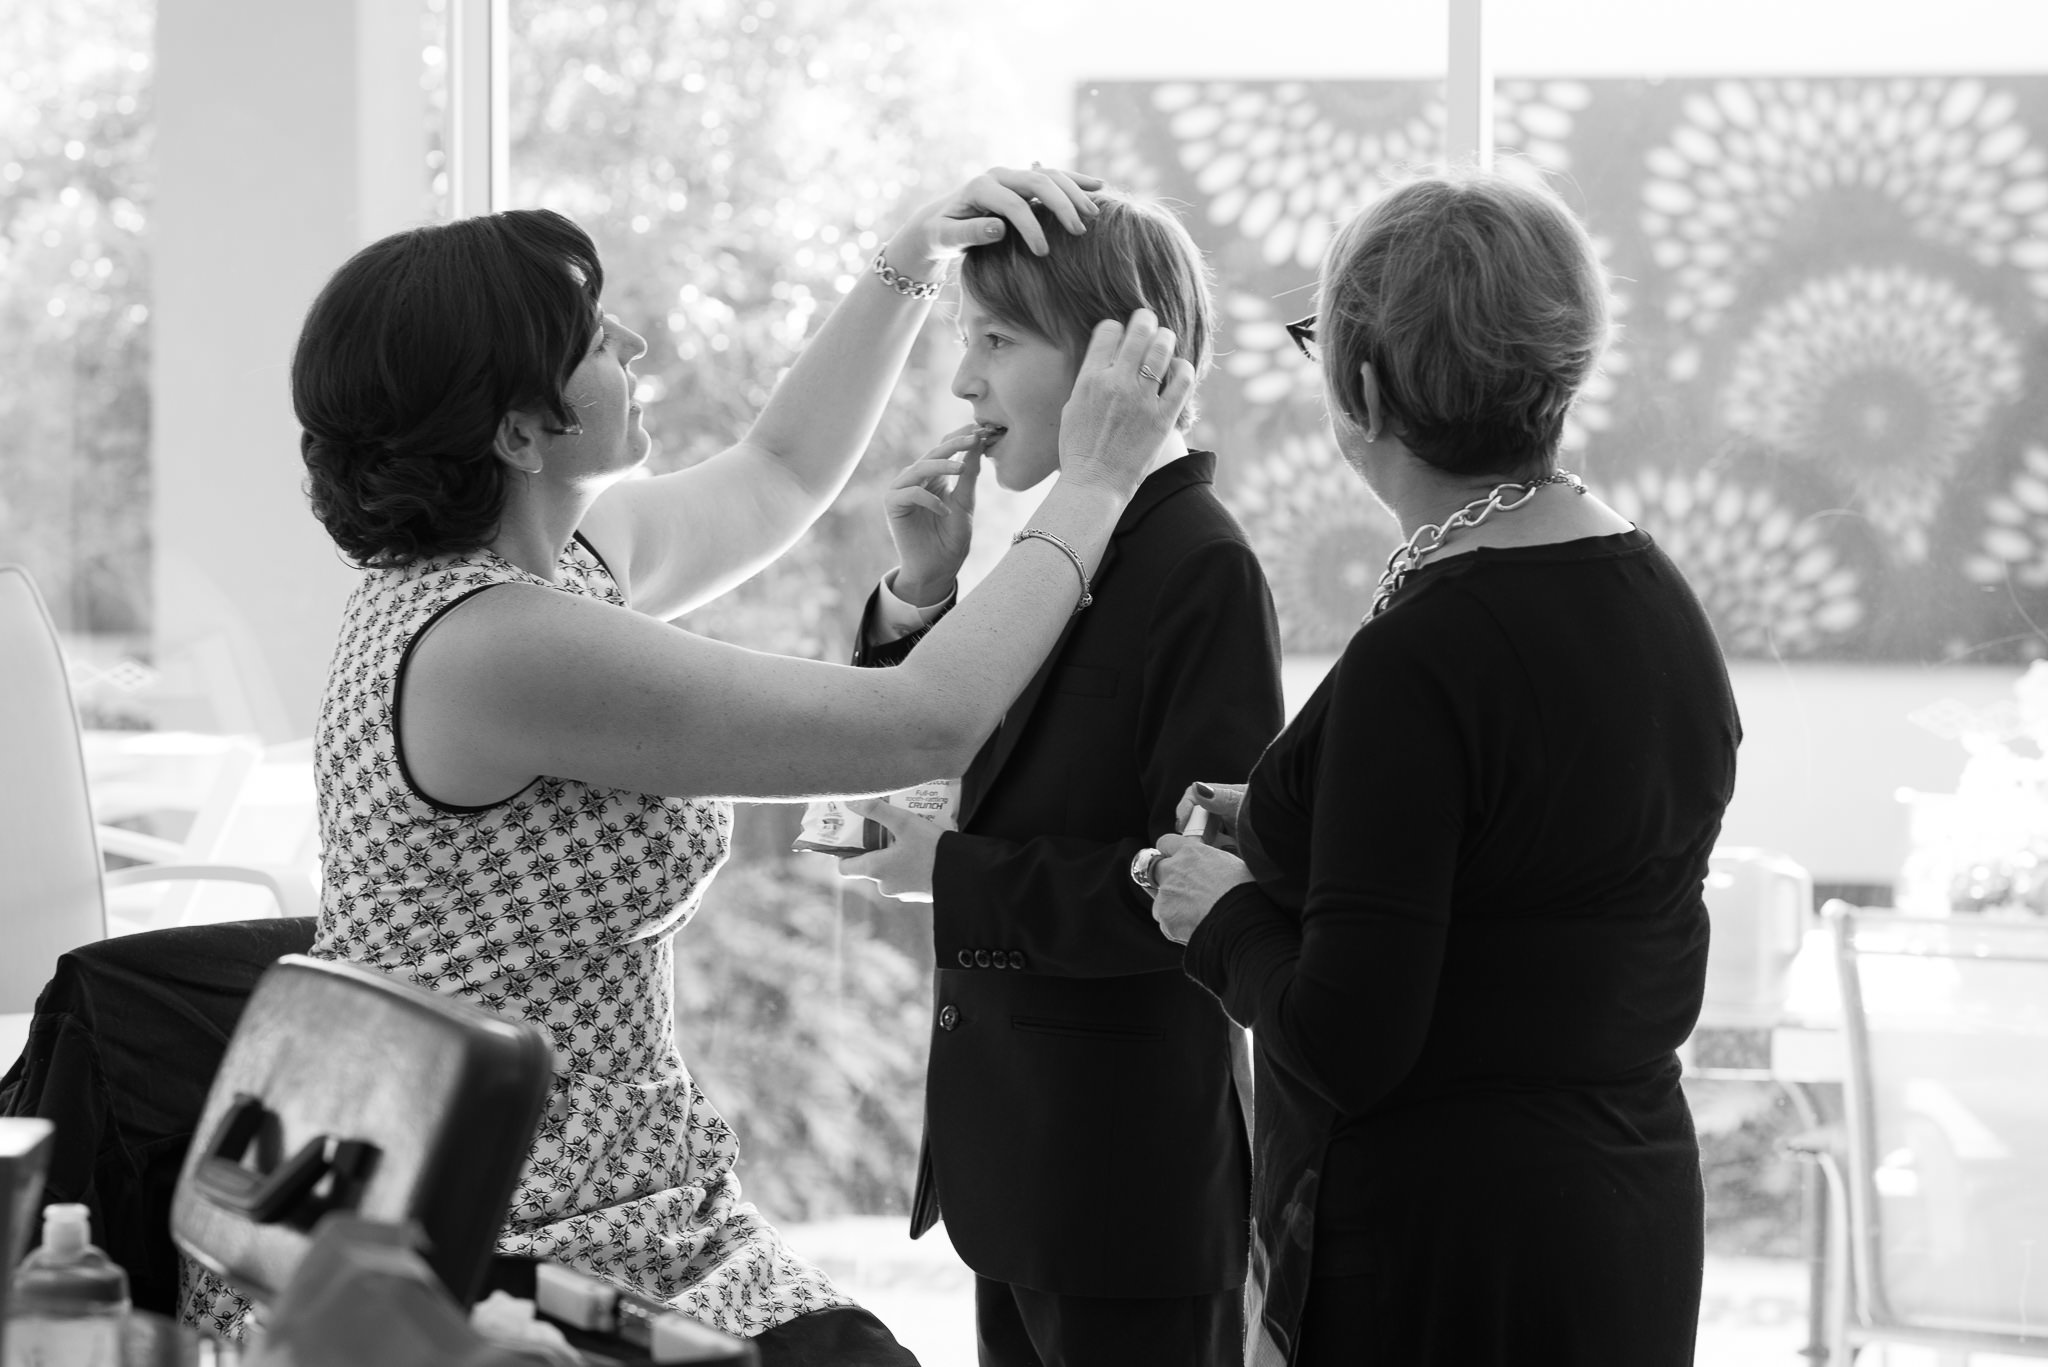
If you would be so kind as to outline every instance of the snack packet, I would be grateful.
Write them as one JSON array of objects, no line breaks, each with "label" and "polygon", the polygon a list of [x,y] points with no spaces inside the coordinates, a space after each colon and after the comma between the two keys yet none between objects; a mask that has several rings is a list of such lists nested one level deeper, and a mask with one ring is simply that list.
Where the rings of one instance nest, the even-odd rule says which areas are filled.
[{"label": "snack packet", "polygon": [[[844,857],[883,848],[893,842],[889,831],[877,821],[857,816],[846,804],[852,799],[824,798],[807,803],[800,830],[792,850],[818,852]],[[931,780],[884,796],[882,800],[949,829],[954,828],[958,786],[957,779]]]}]

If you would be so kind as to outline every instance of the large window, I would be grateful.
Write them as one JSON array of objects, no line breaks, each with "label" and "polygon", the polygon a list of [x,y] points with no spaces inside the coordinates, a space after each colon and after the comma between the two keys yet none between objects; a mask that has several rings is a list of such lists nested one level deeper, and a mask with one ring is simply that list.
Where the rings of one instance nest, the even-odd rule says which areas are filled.
[{"label": "large window", "polygon": [[[1224,328],[1196,442],[1219,451],[1222,491],[1259,544],[1279,596],[1297,698],[1355,622],[1393,533],[1324,435],[1316,375],[1293,355],[1279,324],[1302,313],[1328,231],[1397,169],[1441,156],[1451,113],[1480,106],[1445,76],[1454,5],[1277,0],[1250,16],[1133,0],[1045,0],[1027,7],[921,0],[507,0],[501,122],[447,129],[472,47],[446,29],[472,0],[332,0],[275,8],[229,0],[20,0],[0,8],[0,552],[33,568],[70,642],[88,724],[308,732],[329,629],[283,593],[332,563],[238,562],[238,535],[319,540],[296,492],[281,371],[296,313],[347,248],[345,229],[286,281],[237,273],[289,246],[289,230],[236,242],[248,206],[362,173],[333,159],[382,114],[409,122],[401,208],[359,217],[379,230],[450,213],[460,158],[503,148],[499,204],[560,208],[592,231],[606,259],[608,303],[652,342],[640,369],[661,469],[685,466],[732,441],[901,212],[986,163],[1068,163],[1177,202],[1216,267]],[[1738,0],[1692,9],[1627,0],[1529,0],[1484,8],[1485,118],[1503,163],[1551,176],[1584,214],[1616,279],[1618,340],[1570,427],[1570,460],[1676,555],[1703,594],[1734,662],[1748,735],[1728,840],[1783,850],[1829,891],[1886,901],[1913,842],[1896,788],[1953,788],[1972,716],[2048,645],[2048,31],[2034,0]],[[793,808],[743,808],[734,857],[678,948],[682,1050],[741,1134],[748,1192],[936,1367],[972,1360],[968,1280],[937,1234],[913,1247],[900,1233],[920,1121],[930,950],[926,913],[839,882],[822,859],[789,855]],[[1775,1148],[1794,1121],[1761,1083],[1695,1085],[1713,1203],[1701,1361],[1775,1361],[1803,1341],[1798,1172]],[[859,604],[889,555],[876,497],[893,470],[963,416],[946,389],[954,346],[942,322],[922,340],[869,458],[842,500],[790,557],[685,625],[759,648],[843,659]],[[292,89],[265,95],[295,131],[335,99],[354,100],[355,133],[334,133],[310,167],[279,157],[248,115],[194,132],[215,93],[243,83],[231,62],[195,76],[194,58],[303,11],[401,29],[410,53],[400,90],[349,67],[365,48],[297,32]],[[197,683],[219,706],[174,710],[158,676],[196,611],[218,611],[240,656]],[[250,483],[214,453],[259,428],[268,491],[216,527],[202,516]],[[1036,500],[983,490],[981,567]],[[1741,1047],[1703,1062],[1753,1066]],[[216,226],[206,198],[237,206]],[[229,182],[254,157],[266,176]]]},{"label": "large window", "polygon": [[[652,343],[639,370],[661,469],[690,464],[738,437],[808,332],[859,277],[887,231],[910,208],[989,163],[1079,165],[1136,191],[1172,195],[1216,254],[1232,313],[1223,345],[1241,349],[1291,301],[1251,296],[1262,288],[1296,295],[1313,270],[1317,240],[1281,243],[1279,270],[1254,279],[1239,268],[1267,260],[1259,220],[1276,221],[1274,193],[1296,222],[1313,218],[1258,166],[1229,212],[1139,126],[1114,116],[1161,71],[1215,73],[1216,81],[1179,82],[1158,115],[1190,127],[1212,108],[1263,157],[1268,134],[1316,140],[1321,222],[1359,200],[1381,143],[1322,142],[1329,129],[1302,129],[1292,85],[1269,99],[1270,74],[1297,71],[1301,45],[1282,34],[1345,34],[1357,24],[1350,5],[1287,3],[1254,36],[1175,18],[1162,27],[1125,10],[1054,3],[1024,12],[917,0],[751,0],[714,4],[621,0],[579,7],[515,0],[509,18],[506,204],[556,207],[588,226],[605,256],[608,303]],[[741,1181],[800,1251],[826,1264],[933,1367],[972,1362],[971,1279],[936,1232],[913,1246],[904,1230],[921,1120],[932,954],[928,911],[839,881],[823,856],[789,854],[798,808],[742,806],[734,856],[678,945],[679,1034],[693,1069],[742,1137]],[[685,625],[751,646],[843,660],[865,595],[890,562],[878,495],[895,471],[968,414],[946,391],[958,349],[942,316],[928,328],[861,470],[833,510],[791,556]],[[1385,33],[1374,66],[1400,85],[1407,155],[1426,159],[1441,142],[1444,9],[1422,5]],[[1236,395],[1259,381],[1230,362],[1210,382],[1196,444],[1218,449],[1234,489],[1249,489],[1276,451]],[[984,482],[973,574],[994,559],[1039,494],[1008,495]],[[1084,12],[1092,41],[1079,51],[1071,41]]]},{"label": "large window", "polygon": [[[270,511],[249,505],[243,475],[216,460],[283,407],[282,355],[306,301],[288,280],[247,278],[280,253],[261,208],[291,202],[294,176],[350,188],[328,222],[402,225],[446,213],[447,187],[429,182],[440,166],[445,75],[440,0],[366,0],[273,12],[221,0],[131,3],[22,0],[0,12],[0,355],[0,559],[28,567],[71,651],[74,689],[88,727],[265,730],[273,741],[304,734],[311,720],[277,698],[259,634],[283,638],[277,614],[239,612],[234,599],[264,577],[230,565],[217,583],[190,567],[192,544],[209,540],[228,557]],[[273,78],[307,45],[338,60],[312,70],[284,109],[260,108],[272,92],[240,73],[253,69]],[[325,115],[345,99],[343,145],[293,157],[291,140]],[[340,150],[370,157],[390,146],[389,190],[359,190]],[[285,499],[297,485],[289,436],[271,446],[265,433],[256,445]],[[302,674],[318,672],[323,634],[288,643]],[[262,48],[270,65],[244,69],[233,64],[246,49]],[[221,519],[220,535],[186,514],[198,506]],[[259,365],[235,349],[267,347],[273,331],[279,342]],[[309,545],[316,530],[294,517],[283,524]],[[165,117],[165,55],[176,70]],[[289,589],[300,565],[270,578]]]},{"label": "large window", "polygon": [[0,80],[0,371],[10,378],[0,389],[0,559],[25,564],[36,575],[60,629],[100,643],[79,661],[82,693],[106,718],[127,714],[120,682],[140,681],[140,673],[110,674],[119,658],[145,649],[151,612],[148,561],[150,264],[146,243],[155,182],[151,163],[153,6],[91,0],[80,4],[16,3],[0,15],[0,47],[7,73]]},{"label": "large window", "polygon": [[[2015,663],[2044,653],[2048,569],[2033,522],[2048,478],[2040,355],[2048,84],[2000,57],[2007,44],[1894,27],[1884,48],[1865,8],[1805,6],[1798,25],[1762,13],[1739,44],[1728,16],[1648,25],[1623,5],[1559,5],[1488,16],[1486,128],[1505,168],[1554,180],[1586,217],[1617,282],[1618,342],[1569,426],[1569,459],[1674,553],[1694,579],[1739,670],[1800,663]],[[900,207],[966,167],[1056,153],[1132,189],[1178,201],[1218,272],[1225,331],[1196,439],[1222,453],[1221,488],[1258,543],[1278,592],[1295,687],[1311,681],[1357,621],[1393,527],[1337,459],[1323,428],[1317,375],[1297,363],[1280,323],[1303,312],[1328,231],[1396,172],[1445,153],[1447,6],[1364,23],[1353,7],[1298,6],[1217,44],[1138,6],[1093,7],[1087,51],[1055,50],[1061,6],[995,16],[975,7],[612,4],[571,11],[527,0],[515,7],[510,122],[513,203],[550,203],[591,223],[629,309],[657,340],[645,369],[670,461],[686,462],[732,438],[800,338]],[[866,1248],[865,1277],[912,1266],[929,1290],[945,1273],[874,1218],[899,1214],[914,1140],[928,942],[920,910],[865,896],[784,853],[794,816],[784,808],[745,811],[740,855],[694,930],[681,995],[700,1068],[741,1129],[753,1193],[821,1257]],[[1712,1044],[1691,1093],[1703,1132],[1713,1259],[1703,1311],[1703,1361],[1749,1361],[1805,1342],[1800,1173],[1778,1145],[1797,1120],[1769,1084],[1726,1080],[1762,1063],[1754,1038]],[[886,561],[874,494],[890,469],[955,420],[943,394],[946,339],[928,336],[857,482],[800,554],[689,625],[769,648],[840,657],[860,599]],[[1816,865],[1823,888],[1883,901],[1901,853],[1799,848],[1799,830],[1755,791],[1738,824]],[[817,960],[817,926],[832,925],[833,958],[794,971],[834,990],[807,1000],[764,982],[736,1014],[720,983],[778,955]],[[869,1021],[872,1093],[855,1103],[842,1059],[815,1051],[831,1010]],[[1801,713],[1805,753],[1844,743],[1870,696],[1854,673],[1835,678],[1845,715],[1832,729]],[[905,1297],[903,1333],[935,1362],[965,1353],[963,1337],[915,1339],[921,1315],[965,1316]],[[999,546],[1029,500],[986,499],[984,543]],[[1769,747],[1784,754],[1769,696],[1754,705]]]}]

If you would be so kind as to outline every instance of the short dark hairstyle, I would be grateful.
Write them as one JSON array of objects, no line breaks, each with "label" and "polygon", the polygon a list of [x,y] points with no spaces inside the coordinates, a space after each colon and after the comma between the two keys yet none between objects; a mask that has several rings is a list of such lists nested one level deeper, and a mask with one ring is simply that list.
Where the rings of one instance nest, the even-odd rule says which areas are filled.
[{"label": "short dark hairstyle", "polygon": [[550,210],[519,210],[398,232],[360,250],[333,275],[310,308],[293,357],[291,383],[312,510],[344,553],[362,567],[387,568],[487,545],[496,533],[506,497],[506,468],[492,450],[499,423],[514,408],[546,412],[563,428],[575,426],[563,387],[595,337],[603,275],[595,245],[572,221]]},{"label": "short dark hairstyle", "polygon": [[[967,250],[961,270],[961,288],[998,318],[1046,337],[1076,359],[1084,353],[1095,327],[1106,318],[1122,323],[1138,307],[1150,308],[1176,336],[1176,355],[1190,362],[1199,381],[1210,361],[1216,324],[1206,261],[1179,218],[1163,206],[1106,189],[1093,195],[1101,211],[1087,221],[1087,233],[1071,235],[1042,203],[1033,208],[1051,246],[1048,256],[1035,256],[1014,228],[997,242]],[[1178,421],[1183,431],[1192,425],[1198,414],[1192,394]]]},{"label": "short dark hairstyle", "polygon": [[1608,335],[1607,287],[1586,229],[1554,192],[1493,172],[1463,168],[1420,177],[1396,186],[1346,224],[1328,248],[1320,288],[1317,327],[1328,393],[1340,412],[1358,425],[1367,422],[1359,367],[1373,365],[1385,413],[1413,454],[1449,474],[1468,475],[1517,473],[1554,465],[1567,411],[1605,349]]}]

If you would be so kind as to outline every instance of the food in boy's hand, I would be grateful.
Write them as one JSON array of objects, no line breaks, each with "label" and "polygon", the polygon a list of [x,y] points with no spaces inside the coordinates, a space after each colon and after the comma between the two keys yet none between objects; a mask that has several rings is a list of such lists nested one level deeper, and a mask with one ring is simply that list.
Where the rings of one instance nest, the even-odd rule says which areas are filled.
[{"label": "food in boy's hand", "polygon": [[[881,849],[893,842],[890,832],[876,820],[861,817],[848,808],[846,798],[824,798],[807,803],[799,834],[791,849],[801,852],[821,852],[843,857]],[[953,827],[958,780],[933,780],[896,792],[883,795],[882,800],[945,827]]]}]

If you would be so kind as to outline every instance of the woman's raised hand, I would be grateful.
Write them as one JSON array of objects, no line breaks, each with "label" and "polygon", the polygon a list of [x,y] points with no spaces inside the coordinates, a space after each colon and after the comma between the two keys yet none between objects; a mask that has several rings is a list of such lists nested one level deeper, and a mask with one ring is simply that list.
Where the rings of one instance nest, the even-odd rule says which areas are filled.
[{"label": "woman's raised hand", "polygon": [[1086,220],[1100,212],[1088,191],[1102,187],[1100,178],[1035,166],[1024,170],[996,166],[914,212],[892,238],[886,252],[893,267],[922,279],[967,249],[1000,240],[1008,231],[1017,231],[1037,256],[1050,250],[1043,228],[1030,207],[1034,198],[1046,205],[1070,233],[1084,233]]},{"label": "woman's raised hand", "polygon": [[1139,308],[1125,324],[1108,319],[1096,326],[1060,421],[1060,465],[1062,481],[1103,483],[1123,496],[1134,490],[1147,466],[1174,425],[1195,381],[1191,364],[1175,356],[1176,334],[1160,325],[1150,309]]}]

